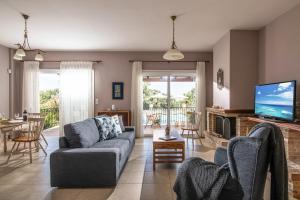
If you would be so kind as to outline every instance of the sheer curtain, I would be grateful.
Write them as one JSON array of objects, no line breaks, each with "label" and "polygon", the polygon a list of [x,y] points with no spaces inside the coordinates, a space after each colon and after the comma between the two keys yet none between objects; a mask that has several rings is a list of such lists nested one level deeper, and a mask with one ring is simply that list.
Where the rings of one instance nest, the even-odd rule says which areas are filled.
[{"label": "sheer curtain", "polygon": [[202,116],[201,117],[201,123],[200,132],[202,136],[203,136],[205,128],[206,116],[206,87],[205,68],[205,62],[197,62],[196,67],[196,111],[201,112]]},{"label": "sheer curtain", "polygon": [[92,62],[61,62],[60,67],[60,93],[59,108],[60,130],[60,134],[63,135],[63,126],[66,124],[83,120],[93,116],[94,114],[94,72]]},{"label": "sheer curtain", "polygon": [[23,79],[22,100],[22,110],[27,110],[27,112],[35,113],[39,113],[40,111],[40,106],[39,85],[39,62],[35,61],[24,61],[23,70]]},{"label": "sheer curtain", "polygon": [[143,137],[143,126],[142,122],[143,118],[143,85],[142,66],[142,62],[138,61],[134,61],[136,62],[133,62],[132,70],[132,74],[131,93],[131,103],[132,121],[132,125],[134,125],[136,129],[136,137]]}]

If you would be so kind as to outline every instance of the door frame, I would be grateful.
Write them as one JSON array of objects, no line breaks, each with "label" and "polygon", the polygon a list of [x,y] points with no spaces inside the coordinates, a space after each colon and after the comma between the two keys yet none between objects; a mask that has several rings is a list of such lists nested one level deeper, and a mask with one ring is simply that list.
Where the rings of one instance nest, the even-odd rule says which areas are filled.
[{"label": "door frame", "polygon": [[194,75],[195,77],[196,70],[143,70],[142,76],[167,76],[167,126],[170,127],[171,127],[170,118],[171,111],[170,110],[170,100],[171,90],[170,92],[171,84],[171,76],[179,75],[186,76],[190,76]]}]

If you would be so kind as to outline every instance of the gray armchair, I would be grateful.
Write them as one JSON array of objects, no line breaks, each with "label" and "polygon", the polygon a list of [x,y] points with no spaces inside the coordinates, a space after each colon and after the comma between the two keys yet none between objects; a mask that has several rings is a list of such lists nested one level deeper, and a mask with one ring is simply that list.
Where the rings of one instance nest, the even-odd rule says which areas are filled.
[{"label": "gray armchair", "polygon": [[[276,176],[276,182],[283,186],[275,186],[277,190],[282,189],[271,196],[271,199],[287,199],[287,177],[286,162],[283,139],[279,128],[266,123],[265,124],[261,124],[254,128],[247,137],[238,137],[231,139],[227,150],[222,148],[217,148],[215,155],[215,164],[221,166],[228,162],[231,178],[230,176],[229,181],[236,180],[241,192],[243,196],[242,200],[262,200],[264,192],[265,184],[269,165],[271,161],[272,178]],[[232,193],[233,195],[232,187],[227,183],[221,193],[219,199],[232,199]],[[276,169],[280,169],[280,173],[277,173]],[[235,187],[233,190],[238,190]],[[273,166],[278,165],[280,166]]]},{"label": "gray armchair", "polygon": [[[220,166],[228,162],[230,171],[231,177],[239,182],[243,193],[243,200],[259,200],[263,199],[264,187],[266,180],[267,173],[268,169],[269,159],[268,161],[269,150],[268,145],[269,147],[268,137],[269,139],[270,129],[267,127],[262,127],[249,134],[249,137],[237,137],[231,140],[228,147],[228,151],[222,148],[217,148],[215,156],[215,163]],[[229,197],[225,194],[221,193],[220,198]]]},{"label": "gray armchair", "polygon": [[206,161],[198,157],[192,157],[185,160],[181,165],[178,171],[177,177],[173,189],[177,195],[177,200],[205,199],[218,200],[263,200],[264,189],[268,170],[270,167],[271,177],[271,200],[288,200],[288,175],[283,136],[280,129],[276,126],[268,123],[263,123],[256,126],[252,129],[247,137],[237,137],[230,140],[227,150],[220,148],[216,150],[214,163]]}]

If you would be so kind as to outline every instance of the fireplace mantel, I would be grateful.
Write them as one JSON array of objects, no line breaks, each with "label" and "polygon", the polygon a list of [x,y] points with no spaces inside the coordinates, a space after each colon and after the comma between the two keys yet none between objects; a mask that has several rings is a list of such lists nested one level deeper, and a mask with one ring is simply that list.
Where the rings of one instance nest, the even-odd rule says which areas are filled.
[{"label": "fireplace mantel", "polygon": [[255,110],[249,109],[223,109],[217,108],[207,107],[207,112],[219,115],[226,117],[227,116],[246,116],[244,115],[250,116],[248,115],[253,115],[254,111]]}]

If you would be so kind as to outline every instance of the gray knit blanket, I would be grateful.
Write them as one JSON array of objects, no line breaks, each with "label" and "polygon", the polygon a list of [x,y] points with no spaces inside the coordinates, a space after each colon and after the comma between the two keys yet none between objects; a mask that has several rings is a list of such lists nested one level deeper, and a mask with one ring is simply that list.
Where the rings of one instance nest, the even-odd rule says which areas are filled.
[{"label": "gray knit blanket", "polygon": [[211,162],[206,161],[200,158],[193,157],[185,160],[182,164],[178,172],[177,178],[174,185],[173,189],[177,195],[177,200],[216,200],[221,192],[223,187],[225,184],[229,175],[229,171],[227,169],[227,165],[220,167]]},{"label": "gray knit blanket", "polygon": [[274,125],[275,124],[267,123],[263,123],[256,125],[250,132],[249,137],[254,132],[261,127],[269,127],[271,130],[269,138],[270,146],[271,153],[270,158],[271,186],[271,195],[270,199],[273,200],[288,200],[288,172],[286,156],[285,152],[284,139],[283,135],[279,127]]}]

